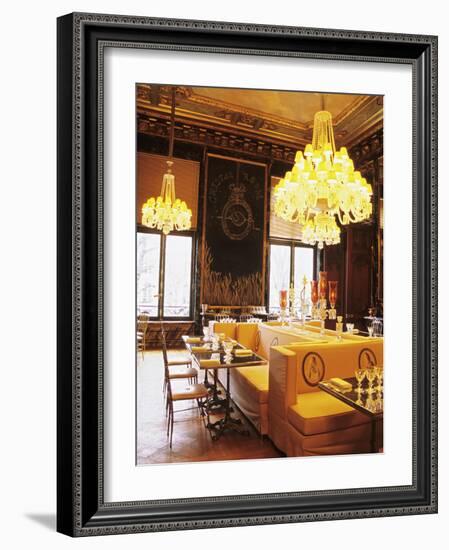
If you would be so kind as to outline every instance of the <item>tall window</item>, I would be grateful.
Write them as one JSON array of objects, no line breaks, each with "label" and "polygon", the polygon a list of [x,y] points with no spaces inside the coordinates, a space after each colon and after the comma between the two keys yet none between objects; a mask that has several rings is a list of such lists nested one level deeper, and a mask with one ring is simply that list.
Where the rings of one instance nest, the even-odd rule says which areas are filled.
[{"label": "tall window", "polygon": [[269,300],[270,310],[275,312],[279,311],[279,296],[280,290],[290,288],[291,257],[291,251],[290,246],[284,245],[270,244],[270,273],[269,296]]},{"label": "tall window", "polygon": [[164,317],[188,317],[190,313],[191,275],[192,265],[192,237],[188,236],[179,236],[169,235],[166,239],[165,258],[164,302]]},{"label": "tall window", "polygon": [[[287,289],[293,284],[298,293],[302,290],[304,275],[309,282],[313,278],[314,272],[314,249],[300,245],[296,242],[292,241],[285,243],[272,241],[270,245],[270,265],[269,288],[269,311],[274,312],[279,312],[279,294],[280,290]],[[306,287],[307,297],[310,297],[310,283]]]},{"label": "tall window", "polygon": [[158,233],[137,232],[137,306],[139,311],[148,312],[151,317],[176,318],[187,318],[191,316],[191,282],[193,238],[191,235],[171,235],[165,236]]},{"label": "tall window", "polygon": [[[294,286],[298,293],[299,293],[303,286],[304,275],[309,283],[314,278],[314,249],[295,245],[294,248],[294,267],[293,280]],[[310,289],[311,291],[310,283],[306,284],[306,299],[310,299]]]},{"label": "tall window", "polygon": [[161,237],[157,234],[138,232],[137,237],[137,303],[140,310],[148,312],[153,317],[158,317],[158,299],[156,295],[159,293],[160,252],[161,242]]}]

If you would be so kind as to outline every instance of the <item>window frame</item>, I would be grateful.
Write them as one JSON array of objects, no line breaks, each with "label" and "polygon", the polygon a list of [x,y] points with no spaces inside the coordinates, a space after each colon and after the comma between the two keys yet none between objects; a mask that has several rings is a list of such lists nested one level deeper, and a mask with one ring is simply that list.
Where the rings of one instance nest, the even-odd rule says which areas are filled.
[{"label": "window frame", "polygon": [[294,264],[295,256],[295,248],[302,248],[313,249],[313,278],[316,279],[318,270],[317,267],[317,260],[318,256],[316,246],[303,243],[296,239],[273,237],[268,238],[268,265],[269,267],[267,271],[267,311],[271,310],[270,298],[271,278],[271,245],[290,246],[290,264],[289,285],[289,289],[294,281],[295,268]]},{"label": "window frame", "polygon": [[[195,285],[192,283],[195,271],[196,238],[196,232],[191,230],[185,231],[176,231],[175,236],[181,236],[190,237],[192,242],[191,249],[190,275],[189,316],[164,316],[164,303],[165,295],[164,293],[165,279],[166,249],[167,235],[164,235],[161,231],[138,224],[136,232],[136,251],[137,249],[137,233],[155,234],[159,235],[160,239],[159,271],[158,290],[159,298],[158,296],[157,312],[157,316],[150,316],[150,320],[173,321],[194,321]],[[137,305],[137,286],[136,288],[136,307]],[[136,262],[136,270],[137,268],[137,260]],[[174,233],[170,233],[172,236]]]}]

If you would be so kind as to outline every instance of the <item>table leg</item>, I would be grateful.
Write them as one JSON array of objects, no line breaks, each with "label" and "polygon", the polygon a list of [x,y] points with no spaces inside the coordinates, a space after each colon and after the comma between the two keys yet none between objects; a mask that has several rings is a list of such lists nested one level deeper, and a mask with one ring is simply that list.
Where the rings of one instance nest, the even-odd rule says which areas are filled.
[{"label": "table leg", "polygon": [[211,436],[214,441],[218,440],[226,430],[231,430],[239,433],[243,435],[249,435],[249,431],[243,427],[241,419],[231,417],[232,408],[231,405],[230,378],[230,369],[227,367],[226,382],[225,413],[223,418],[213,423],[209,423],[207,427],[211,432]]},{"label": "table leg", "polygon": [[207,405],[209,412],[214,413],[212,412],[221,411],[225,407],[226,399],[221,397],[220,398],[221,392],[218,388],[218,377],[217,372],[218,371],[214,370],[213,379],[213,383],[209,383],[208,387],[212,390],[212,394],[207,400]]}]

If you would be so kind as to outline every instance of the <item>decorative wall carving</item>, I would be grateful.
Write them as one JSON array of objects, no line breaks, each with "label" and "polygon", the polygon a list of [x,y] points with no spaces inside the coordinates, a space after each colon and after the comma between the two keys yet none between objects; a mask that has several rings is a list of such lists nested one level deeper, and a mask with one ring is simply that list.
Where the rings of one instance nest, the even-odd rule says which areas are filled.
[{"label": "decorative wall carving", "polygon": [[[314,93],[267,90],[241,90],[235,89],[179,86],[176,90],[178,120],[197,125],[207,124],[213,128],[225,131],[240,131],[254,137],[256,131],[257,136],[265,140],[273,140],[299,148],[311,141],[314,113],[323,107],[321,101],[324,97],[325,107],[332,112],[337,146],[340,139],[344,138],[344,145],[350,146],[382,126],[383,96],[374,96],[343,94],[326,94],[322,95]],[[167,118],[171,99],[171,86],[154,84],[139,84],[137,88],[137,102],[139,113],[148,114]]]},{"label": "decorative wall carving", "polygon": [[[296,151],[294,147],[266,141],[260,138],[248,137],[232,132],[219,131],[215,129],[204,126],[195,126],[182,122],[177,121],[175,128],[175,139],[197,143],[218,148],[221,148],[239,153],[244,153],[254,155],[259,157],[283,160],[290,163],[294,162]],[[138,132],[150,135],[164,137],[168,139],[169,133],[169,124],[166,120],[145,115],[139,115],[138,120]]]}]

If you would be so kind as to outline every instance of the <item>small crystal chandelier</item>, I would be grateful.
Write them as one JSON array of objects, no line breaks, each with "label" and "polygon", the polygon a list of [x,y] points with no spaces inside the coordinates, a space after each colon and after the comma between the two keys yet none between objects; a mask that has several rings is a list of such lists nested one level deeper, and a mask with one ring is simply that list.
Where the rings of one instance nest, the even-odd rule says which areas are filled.
[{"label": "small crystal chandelier", "polygon": [[175,229],[179,231],[187,230],[191,228],[191,220],[192,212],[187,206],[186,202],[176,198],[175,187],[175,177],[172,171],[173,159],[175,110],[175,87],[172,87],[171,124],[169,142],[169,159],[167,162],[167,171],[163,177],[161,192],[157,198],[151,197],[142,205],[142,225],[160,230],[166,235]]},{"label": "small crystal chandelier", "polygon": [[324,244],[331,245],[340,243],[340,229],[336,221],[343,225],[359,222],[368,219],[372,213],[372,188],[358,171],[354,171],[354,165],[348,154],[346,147],[342,147],[336,152],[331,113],[323,110],[315,113],[312,144],[307,144],[304,150],[296,153],[294,166],[275,187],[274,192],[275,203],[274,207],[276,215],[287,221],[298,223],[303,227],[301,241],[311,245],[318,244],[318,248],[322,249]]}]

